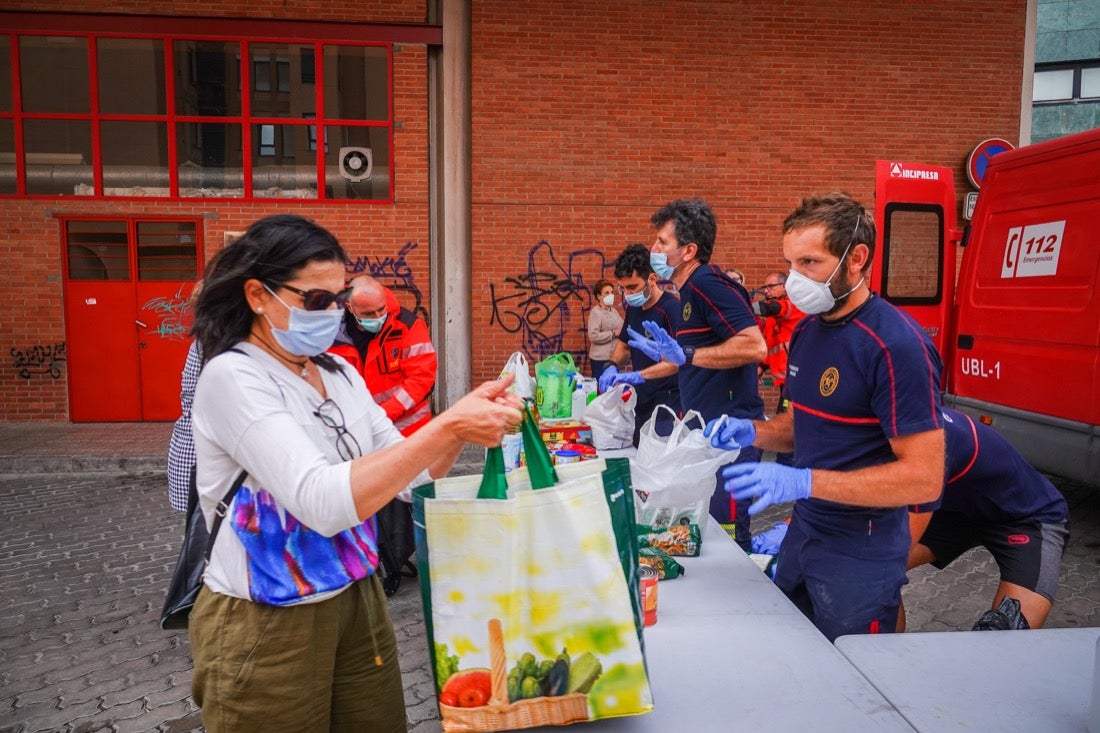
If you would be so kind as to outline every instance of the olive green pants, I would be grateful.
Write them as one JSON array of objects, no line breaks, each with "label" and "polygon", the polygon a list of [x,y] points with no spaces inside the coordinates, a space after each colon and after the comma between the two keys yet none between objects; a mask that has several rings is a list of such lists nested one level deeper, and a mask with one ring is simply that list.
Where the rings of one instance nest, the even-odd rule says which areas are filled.
[{"label": "olive green pants", "polygon": [[194,664],[192,691],[208,733],[244,733],[255,731],[388,733],[407,730],[403,693],[394,633],[379,580],[373,575],[350,586],[335,597],[320,602],[278,607],[222,595],[202,589],[190,617],[189,632]]}]

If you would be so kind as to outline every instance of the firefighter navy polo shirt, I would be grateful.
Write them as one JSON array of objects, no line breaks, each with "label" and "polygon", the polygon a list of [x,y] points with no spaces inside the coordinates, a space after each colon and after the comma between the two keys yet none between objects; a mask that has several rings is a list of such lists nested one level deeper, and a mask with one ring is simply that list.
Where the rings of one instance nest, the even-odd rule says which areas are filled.
[{"label": "firefighter navy polo shirt", "polygon": [[[682,347],[692,346],[696,349],[721,344],[742,330],[757,326],[746,291],[723,274],[717,266],[707,264],[697,267],[689,276],[680,291],[680,316],[676,339]],[[731,369],[709,369],[688,365],[680,366],[678,375],[682,406],[685,412],[690,409],[698,411],[706,422],[723,414],[738,418],[763,419],[763,403],[757,389],[757,363],[751,363]]]}]

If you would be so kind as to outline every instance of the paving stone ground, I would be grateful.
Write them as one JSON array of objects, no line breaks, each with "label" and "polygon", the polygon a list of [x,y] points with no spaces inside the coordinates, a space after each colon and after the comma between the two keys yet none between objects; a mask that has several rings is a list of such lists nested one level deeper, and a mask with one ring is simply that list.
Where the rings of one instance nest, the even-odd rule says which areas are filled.
[{"label": "paving stone ground", "polygon": [[[186,633],[162,632],[156,623],[181,534],[182,518],[167,506],[163,472],[129,473],[122,468],[92,472],[0,474],[0,733],[134,731],[201,731],[200,718],[190,697],[191,659]],[[989,604],[997,581],[996,566],[985,550],[974,550],[946,570],[917,569],[904,592],[911,632],[968,629]],[[1100,626],[1100,489],[1064,482],[1061,487],[1071,503],[1073,536],[1063,564],[1058,599],[1047,627]],[[417,583],[407,580],[389,604],[398,639],[410,730],[414,733],[437,733],[439,729]],[[757,531],[771,525],[782,510],[773,509],[753,524]]]}]

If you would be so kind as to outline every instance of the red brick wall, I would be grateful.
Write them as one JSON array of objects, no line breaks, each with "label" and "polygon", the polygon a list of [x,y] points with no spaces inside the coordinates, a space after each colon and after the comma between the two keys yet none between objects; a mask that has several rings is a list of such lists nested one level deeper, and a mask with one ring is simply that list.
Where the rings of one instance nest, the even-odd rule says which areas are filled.
[{"label": "red brick wall", "polygon": [[[871,205],[875,158],[894,158],[951,166],[963,182],[965,157],[977,142],[993,135],[1017,141],[1026,0],[928,1],[920,4],[799,0],[773,4],[704,0],[657,3],[635,0],[607,5],[576,0],[473,0],[473,362],[475,382],[494,376],[512,351],[523,348],[533,360],[563,348],[582,354],[589,288],[628,242],[650,242],[649,214],[676,197],[701,196],[713,204],[720,224],[714,262],[744,270],[750,284],[759,284],[767,270],[782,268],[778,226],[803,194],[841,187]],[[208,251],[219,245],[223,234],[272,211],[301,211],[333,229],[355,257],[366,256],[385,270],[408,241],[418,245],[405,254],[416,288],[428,299],[426,50],[413,45],[395,52],[395,203],[391,206],[314,206],[286,203],[0,201],[0,247],[15,281],[0,310],[0,343],[5,350],[64,341],[59,234],[52,212],[203,214]],[[400,22],[424,22],[425,1],[370,0],[359,4],[289,1],[260,7],[250,2],[62,2],[17,2],[17,10]],[[65,377],[19,379],[10,363],[0,371],[0,420],[68,419]]]},{"label": "red brick wall", "polygon": [[[574,0],[544,0],[539,4],[481,0],[473,4],[473,194],[475,381],[494,376],[512,350],[524,348],[533,360],[563,348],[583,354],[584,316],[601,263],[610,263],[628,242],[651,242],[650,213],[672,198],[700,196],[713,205],[720,224],[713,262],[744,271],[750,285],[759,285],[768,270],[783,269],[779,224],[803,194],[841,188],[872,205],[876,158],[894,158],[950,166],[962,182],[966,157],[976,143],[992,135],[1018,139],[1025,0],[982,0],[963,4],[942,0],[916,4],[806,0],[778,3],[685,1],[601,4]],[[556,263],[542,250],[529,268],[528,252],[543,239],[551,245]],[[533,317],[521,326],[524,309]]]}]

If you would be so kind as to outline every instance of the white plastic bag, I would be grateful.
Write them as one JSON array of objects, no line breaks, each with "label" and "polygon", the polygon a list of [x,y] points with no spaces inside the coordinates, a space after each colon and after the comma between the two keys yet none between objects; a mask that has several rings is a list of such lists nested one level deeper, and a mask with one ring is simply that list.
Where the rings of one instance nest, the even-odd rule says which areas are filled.
[{"label": "white plastic bag", "polygon": [[621,449],[632,445],[635,422],[635,408],[637,400],[637,392],[628,385],[620,384],[598,396],[585,407],[584,416],[585,422],[591,427],[593,444],[597,450]]},{"label": "white plastic bag", "polygon": [[535,383],[531,373],[529,365],[524,354],[517,351],[510,356],[500,373],[501,377],[510,373],[515,374],[515,381],[509,390],[522,399],[534,400],[535,396]]},{"label": "white plastic bag", "polygon": [[[635,502],[638,523],[656,527],[665,527],[677,523],[705,524],[711,496],[715,487],[715,474],[720,466],[733,462],[739,456],[739,451],[728,451],[713,447],[704,433],[705,423],[698,411],[689,411],[680,421],[668,405],[657,405],[651,418],[641,429],[637,456],[631,460],[632,485],[642,494]],[[673,430],[667,437],[658,435],[655,428],[658,412],[663,409],[673,413]]]}]

